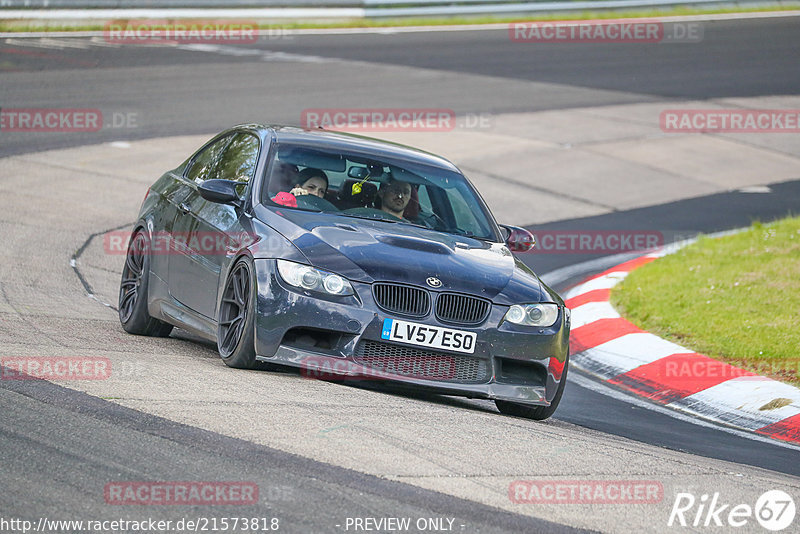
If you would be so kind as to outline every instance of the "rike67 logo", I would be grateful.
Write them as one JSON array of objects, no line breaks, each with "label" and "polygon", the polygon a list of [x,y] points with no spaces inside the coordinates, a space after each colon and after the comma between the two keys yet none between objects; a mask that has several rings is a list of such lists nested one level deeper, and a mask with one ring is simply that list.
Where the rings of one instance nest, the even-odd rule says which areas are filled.
[{"label": "rike67 logo", "polygon": [[695,527],[743,527],[749,524],[753,518],[764,528],[770,531],[781,531],[787,529],[794,521],[796,510],[795,504],[791,496],[780,490],[771,490],[762,494],[756,501],[754,507],[744,503],[734,505],[724,502],[717,491],[711,496],[704,494],[698,499],[691,493],[677,493],[667,524],[668,526]]}]

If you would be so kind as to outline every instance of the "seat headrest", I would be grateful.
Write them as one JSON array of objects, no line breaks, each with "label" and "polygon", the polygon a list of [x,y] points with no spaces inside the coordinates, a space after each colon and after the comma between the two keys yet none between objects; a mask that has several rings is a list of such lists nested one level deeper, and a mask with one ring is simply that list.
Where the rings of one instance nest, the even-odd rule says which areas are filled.
[{"label": "seat headrest", "polygon": [[[377,193],[378,189],[376,185],[370,182],[361,183],[361,181],[353,179],[346,179],[339,194],[339,200],[366,205],[373,201]],[[354,193],[352,187],[357,184],[360,184],[361,192]]]}]

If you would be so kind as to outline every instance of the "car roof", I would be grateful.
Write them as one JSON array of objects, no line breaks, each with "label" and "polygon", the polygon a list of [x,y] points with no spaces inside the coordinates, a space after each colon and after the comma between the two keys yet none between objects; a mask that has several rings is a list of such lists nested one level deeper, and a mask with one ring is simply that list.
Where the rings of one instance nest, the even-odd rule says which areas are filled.
[{"label": "car roof", "polygon": [[442,157],[422,150],[396,143],[344,132],[336,132],[320,129],[308,129],[294,126],[280,125],[247,124],[238,126],[231,129],[247,128],[267,132],[272,131],[277,142],[283,143],[311,144],[321,148],[326,148],[345,152],[349,150],[364,151],[380,156],[385,156],[410,161],[460,173],[459,169],[454,164]]}]

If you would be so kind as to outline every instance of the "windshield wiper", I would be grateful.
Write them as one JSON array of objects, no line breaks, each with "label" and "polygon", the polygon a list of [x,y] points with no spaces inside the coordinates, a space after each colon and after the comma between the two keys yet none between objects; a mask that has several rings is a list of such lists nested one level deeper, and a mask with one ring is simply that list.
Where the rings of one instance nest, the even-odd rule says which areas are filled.
[{"label": "windshield wiper", "polygon": [[380,217],[373,217],[362,215],[348,214],[339,212],[338,214],[346,217],[355,218],[373,221],[379,221],[391,223],[398,223],[404,221],[387,219]]},{"label": "windshield wiper", "polygon": [[394,221],[392,222],[397,222],[401,224],[408,225],[425,229],[432,230],[431,228],[425,225],[416,223],[410,221],[404,220],[400,220],[402,221]]},{"label": "windshield wiper", "polygon": [[470,239],[474,239],[479,241],[491,243],[497,243],[491,238],[478,236],[471,234],[454,231],[440,230],[442,232],[451,235],[453,235]]},{"label": "windshield wiper", "polygon": [[344,216],[356,218],[369,220],[403,224],[430,230],[433,230],[425,225],[416,223],[406,220],[398,220],[388,219],[380,217],[374,217],[354,215],[341,213]]}]

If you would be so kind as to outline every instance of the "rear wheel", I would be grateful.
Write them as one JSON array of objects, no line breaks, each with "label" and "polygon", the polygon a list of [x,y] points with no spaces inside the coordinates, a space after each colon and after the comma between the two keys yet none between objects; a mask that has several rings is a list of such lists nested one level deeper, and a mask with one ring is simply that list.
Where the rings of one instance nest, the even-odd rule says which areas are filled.
[{"label": "rear wheel", "polygon": [[225,364],[235,368],[256,368],[254,337],[254,323],[256,292],[256,285],[252,260],[246,257],[237,261],[227,278],[219,308],[219,313],[217,343],[219,352]]},{"label": "rear wheel", "polygon": [[162,337],[168,336],[172,329],[172,325],[151,317],[147,309],[150,258],[149,249],[149,242],[144,232],[140,230],[135,233],[130,241],[123,270],[119,293],[118,306],[120,322],[125,331],[132,334]]},{"label": "rear wheel", "polygon": [[560,402],[565,387],[569,363],[568,358],[564,366],[562,377],[555,395],[549,406],[534,406],[501,400],[495,400],[496,407],[502,414],[512,416],[538,420],[545,420],[552,416],[555,412]]}]

